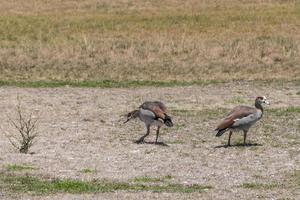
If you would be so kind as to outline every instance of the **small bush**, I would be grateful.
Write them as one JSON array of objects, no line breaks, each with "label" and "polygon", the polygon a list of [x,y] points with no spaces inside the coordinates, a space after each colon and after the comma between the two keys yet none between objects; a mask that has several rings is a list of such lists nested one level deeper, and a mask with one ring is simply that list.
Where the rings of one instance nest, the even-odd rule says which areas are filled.
[{"label": "small bush", "polygon": [[31,112],[29,115],[25,115],[23,109],[22,109],[20,100],[18,97],[18,104],[16,108],[17,115],[17,119],[13,119],[9,117],[8,116],[9,122],[9,123],[16,131],[16,133],[11,133],[6,135],[12,145],[21,153],[28,153],[29,149],[31,148],[35,141],[35,139],[38,135],[37,129],[37,125],[38,119],[34,119],[34,118]]}]

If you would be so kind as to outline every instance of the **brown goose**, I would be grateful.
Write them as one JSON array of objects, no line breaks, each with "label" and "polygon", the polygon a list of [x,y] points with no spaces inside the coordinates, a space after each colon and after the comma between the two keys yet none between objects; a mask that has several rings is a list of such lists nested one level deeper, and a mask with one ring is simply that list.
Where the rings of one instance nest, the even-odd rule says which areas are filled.
[{"label": "brown goose", "polygon": [[236,107],[223,119],[215,130],[219,132],[216,135],[216,137],[219,137],[228,130],[229,130],[228,146],[230,146],[230,141],[233,130],[234,131],[242,130],[244,134],[244,145],[246,145],[246,139],[247,133],[250,127],[256,122],[263,117],[263,108],[262,104],[266,104],[269,105],[269,103],[264,95],[263,97],[262,97],[257,97],[255,101],[255,107],[243,106],[238,106]]},{"label": "brown goose", "polygon": [[147,101],[140,105],[138,110],[135,110],[127,114],[127,120],[123,123],[127,123],[130,120],[138,117],[139,119],[145,123],[147,130],[146,134],[136,141],[136,143],[144,143],[144,139],[149,135],[150,131],[150,126],[157,126],[156,137],[156,142],[155,140],[156,145],[158,142],[158,138],[160,127],[164,124],[169,127],[173,126],[173,121],[172,123],[171,117],[166,114],[166,107],[162,102],[156,101]]}]

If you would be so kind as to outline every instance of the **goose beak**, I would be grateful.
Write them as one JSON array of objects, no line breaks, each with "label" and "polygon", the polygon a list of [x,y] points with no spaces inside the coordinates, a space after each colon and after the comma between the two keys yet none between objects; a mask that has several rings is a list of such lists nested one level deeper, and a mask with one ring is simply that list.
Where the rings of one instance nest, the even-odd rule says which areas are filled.
[{"label": "goose beak", "polygon": [[267,104],[265,105],[270,105],[270,104],[266,97],[264,95],[263,97],[263,103]]},{"label": "goose beak", "polygon": [[269,101],[265,100],[264,102],[266,105],[270,105]]}]

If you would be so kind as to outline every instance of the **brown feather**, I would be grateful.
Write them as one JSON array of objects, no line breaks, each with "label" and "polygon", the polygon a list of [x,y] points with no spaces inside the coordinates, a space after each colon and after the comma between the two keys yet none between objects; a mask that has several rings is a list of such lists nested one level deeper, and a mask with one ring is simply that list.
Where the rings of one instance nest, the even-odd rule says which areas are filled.
[{"label": "brown feather", "polygon": [[162,102],[156,101],[150,102],[152,101],[147,101],[145,102],[139,107],[145,109],[152,111],[155,114],[157,118],[165,119],[166,115],[166,108],[164,104]]},{"label": "brown feather", "polygon": [[232,126],[236,119],[240,119],[256,112],[256,109],[251,107],[245,106],[237,106],[221,121],[216,130],[219,130],[229,128]]}]

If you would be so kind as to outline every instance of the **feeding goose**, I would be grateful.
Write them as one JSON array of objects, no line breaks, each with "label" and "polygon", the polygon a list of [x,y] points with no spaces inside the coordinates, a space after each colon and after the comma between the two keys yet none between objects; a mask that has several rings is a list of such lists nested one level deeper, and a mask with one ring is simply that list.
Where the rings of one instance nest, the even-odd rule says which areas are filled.
[{"label": "feeding goose", "polygon": [[269,103],[266,98],[265,96],[261,97],[257,97],[255,100],[255,107],[243,106],[238,106],[236,107],[223,119],[215,130],[218,131],[215,137],[219,137],[228,130],[229,130],[228,146],[230,146],[230,142],[231,136],[233,131],[237,131],[242,130],[244,134],[244,145],[246,145],[246,141],[247,133],[250,127],[256,122],[262,118],[263,114],[263,106],[261,105],[265,104],[269,105]]},{"label": "feeding goose", "polygon": [[130,119],[138,118],[145,123],[147,130],[146,134],[136,141],[136,143],[144,143],[144,139],[150,134],[150,127],[153,126],[157,126],[155,143],[157,144],[158,143],[158,139],[159,131],[162,125],[164,124],[169,127],[173,127],[173,121],[172,123],[171,117],[166,114],[166,107],[162,102],[156,101],[147,101],[140,105],[138,110],[135,110],[127,114],[127,120],[123,123],[127,123]]}]

